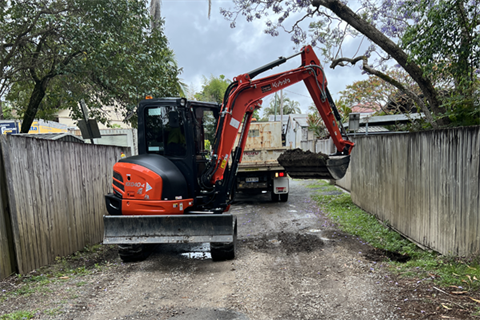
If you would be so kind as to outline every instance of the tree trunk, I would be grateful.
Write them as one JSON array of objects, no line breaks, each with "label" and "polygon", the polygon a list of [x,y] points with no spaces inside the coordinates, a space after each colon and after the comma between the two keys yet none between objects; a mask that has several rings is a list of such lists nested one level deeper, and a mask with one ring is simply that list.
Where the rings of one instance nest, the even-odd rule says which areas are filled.
[{"label": "tree trunk", "polygon": [[[338,0],[320,0],[319,4],[335,13],[339,17],[361,33],[368,37],[372,41],[381,48],[398,62],[419,86],[429,103],[429,106],[432,111],[437,117],[441,117],[442,111],[440,107],[441,104],[438,98],[438,95],[433,85],[429,79],[424,77],[422,69],[417,65],[408,61],[408,55],[397,45],[382,33],[365,20],[364,20],[349,8]],[[436,121],[440,125],[445,125],[449,123],[447,117]]]},{"label": "tree trunk", "polygon": [[21,128],[21,133],[28,133],[34,120],[41,102],[46,94],[46,90],[48,83],[51,78],[50,77],[46,77],[37,81],[34,88],[26,111],[23,120]]}]

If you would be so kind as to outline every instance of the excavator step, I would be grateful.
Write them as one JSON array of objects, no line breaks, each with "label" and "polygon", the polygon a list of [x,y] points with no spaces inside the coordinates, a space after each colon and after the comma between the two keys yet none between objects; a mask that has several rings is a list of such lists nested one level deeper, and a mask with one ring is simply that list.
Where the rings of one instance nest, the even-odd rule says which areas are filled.
[{"label": "excavator step", "polygon": [[236,217],[230,214],[185,214],[183,215],[163,215],[141,216],[104,216],[104,244],[146,244],[169,243],[188,243],[221,242],[230,243],[234,241],[234,229],[236,222]]},{"label": "excavator step", "polygon": [[291,150],[288,150],[278,157],[278,161],[285,169],[285,170],[291,178],[302,179],[329,179],[338,180],[344,177],[350,162],[350,155],[342,156],[331,156],[321,153],[314,153],[310,151],[303,151],[300,149],[295,149]]}]

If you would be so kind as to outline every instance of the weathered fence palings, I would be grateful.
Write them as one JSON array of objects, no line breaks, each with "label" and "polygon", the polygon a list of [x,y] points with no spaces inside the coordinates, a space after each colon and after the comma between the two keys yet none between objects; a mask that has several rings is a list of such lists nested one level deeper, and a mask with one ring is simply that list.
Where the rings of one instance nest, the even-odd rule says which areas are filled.
[{"label": "weathered fence palings", "polygon": [[[3,136],[1,140],[11,218],[11,226],[14,242],[17,267],[20,273],[25,273],[52,262],[58,256],[64,256],[82,249],[87,245],[101,242],[103,233],[103,222],[102,217],[106,212],[103,197],[111,189],[112,169],[114,163],[119,159],[122,152],[129,153],[127,148],[112,147],[37,139],[26,137]],[[2,246],[1,256],[4,251]]]},{"label": "weathered fence palings", "polygon": [[480,163],[480,127],[465,127],[397,135],[358,137],[352,155],[351,168],[352,200],[363,209],[388,222],[399,231],[419,243],[443,254],[466,255],[480,252],[480,179],[479,175]]},{"label": "weathered fence palings", "polygon": [[14,244],[11,226],[10,215],[8,209],[7,188],[6,179],[1,149],[1,144],[0,143],[0,280],[15,272],[15,265]]}]

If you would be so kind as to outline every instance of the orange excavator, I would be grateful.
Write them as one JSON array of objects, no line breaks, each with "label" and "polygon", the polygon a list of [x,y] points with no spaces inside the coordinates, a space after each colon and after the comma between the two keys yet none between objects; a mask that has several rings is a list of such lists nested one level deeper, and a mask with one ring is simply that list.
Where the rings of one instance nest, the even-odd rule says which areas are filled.
[{"label": "orange excavator", "polygon": [[[260,108],[263,98],[300,81],[304,82],[337,148],[337,153],[319,161],[318,165],[303,167],[283,165],[290,177],[340,179],[347,170],[354,142],[349,141],[341,124],[341,118],[329,93],[323,69],[311,46],[306,46],[298,53],[286,58],[282,57],[262,67],[236,77],[226,90],[222,104],[192,101],[181,98],[146,99],[140,102],[137,109],[138,121],[138,155],[121,159],[113,168],[113,193],[104,196],[109,215],[104,216],[104,244],[119,244],[119,255],[125,261],[137,261],[147,257],[155,244],[170,243],[209,242],[212,261],[234,259],[237,230],[236,216],[226,213],[234,199],[237,169],[241,161],[254,109]],[[301,66],[295,69],[254,80],[256,76],[283,63],[297,55],[301,55]],[[213,142],[211,150],[206,150],[204,143],[210,127]],[[233,147],[240,129],[238,144]]]}]

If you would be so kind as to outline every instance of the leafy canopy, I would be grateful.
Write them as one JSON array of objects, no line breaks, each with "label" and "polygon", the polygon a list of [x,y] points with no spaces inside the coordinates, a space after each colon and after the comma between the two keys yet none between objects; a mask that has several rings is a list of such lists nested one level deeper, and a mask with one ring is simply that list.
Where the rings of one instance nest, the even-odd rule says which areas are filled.
[{"label": "leafy canopy", "polygon": [[[283,115],[294,114],[301,114],[300,103],[287,97],[286,93],[283,93]],[[281,100],[280,96],[276,94],[274,98],[270,100],[269,106],[264,108],[263,109],[263,119],[267,119],[269,115],[280,115],[280,108]]]},{"label": "leafy canopy", "polygon": [[[0,84],[5,92],[8,92],[7,99],[15,105],[23,119],[22,131],[30,126],[38,111],[60,108],[71,108],[74,119],[80,117],[78,101],[84,99],[92,115],[106,122],[102,106],[114,106],[117,110],[125,112],[134,107],[138,101],[147,94],[158,96],[177,96],[179,92],[178,75],[180,71],[174,61],[173,52],[169,49],[160,24],[155,28],[151,28],[151,21],[145,1],[129,0],[56,0],[28,1],[2,2],[4,10],[0,11],[0,77]],[[20,92],[27,97],[19,98]]]},{"label": "leafy canopy", "polygon": [[[354,65],[360,62],[362,72],[377,76],[403,92],[420,107],[430,125],[435,127],[461,123],[466,117],[461,115],[470,115],[471,123],[479,122],[478,112],[479,108],[478,70],[479,40],[479,16],[480,0],[422,0],[418,1],[390,0],[365,0],[349,3],[338,0],[271,0],[267,1],[249,0],[234,0],[233,8],[220,10],[225,18],[231,21],[231,27],[235,27],[239,17],[244,16],[247,21],[266,19],[265,32],[276,37],[282,30],[291,34],[291,38],[296,47],[308,43],[318,48],[325,60],[331,62],[331,67]],[[420,92],[410,90],[409,85],[389,76],[387,72],[392,60],[408,74],[410,78],[418,87]],[[343,52],[346,44],[350,47],[357,45],[356,49]],[[442,82],[450,85],[441,86]]]}]

